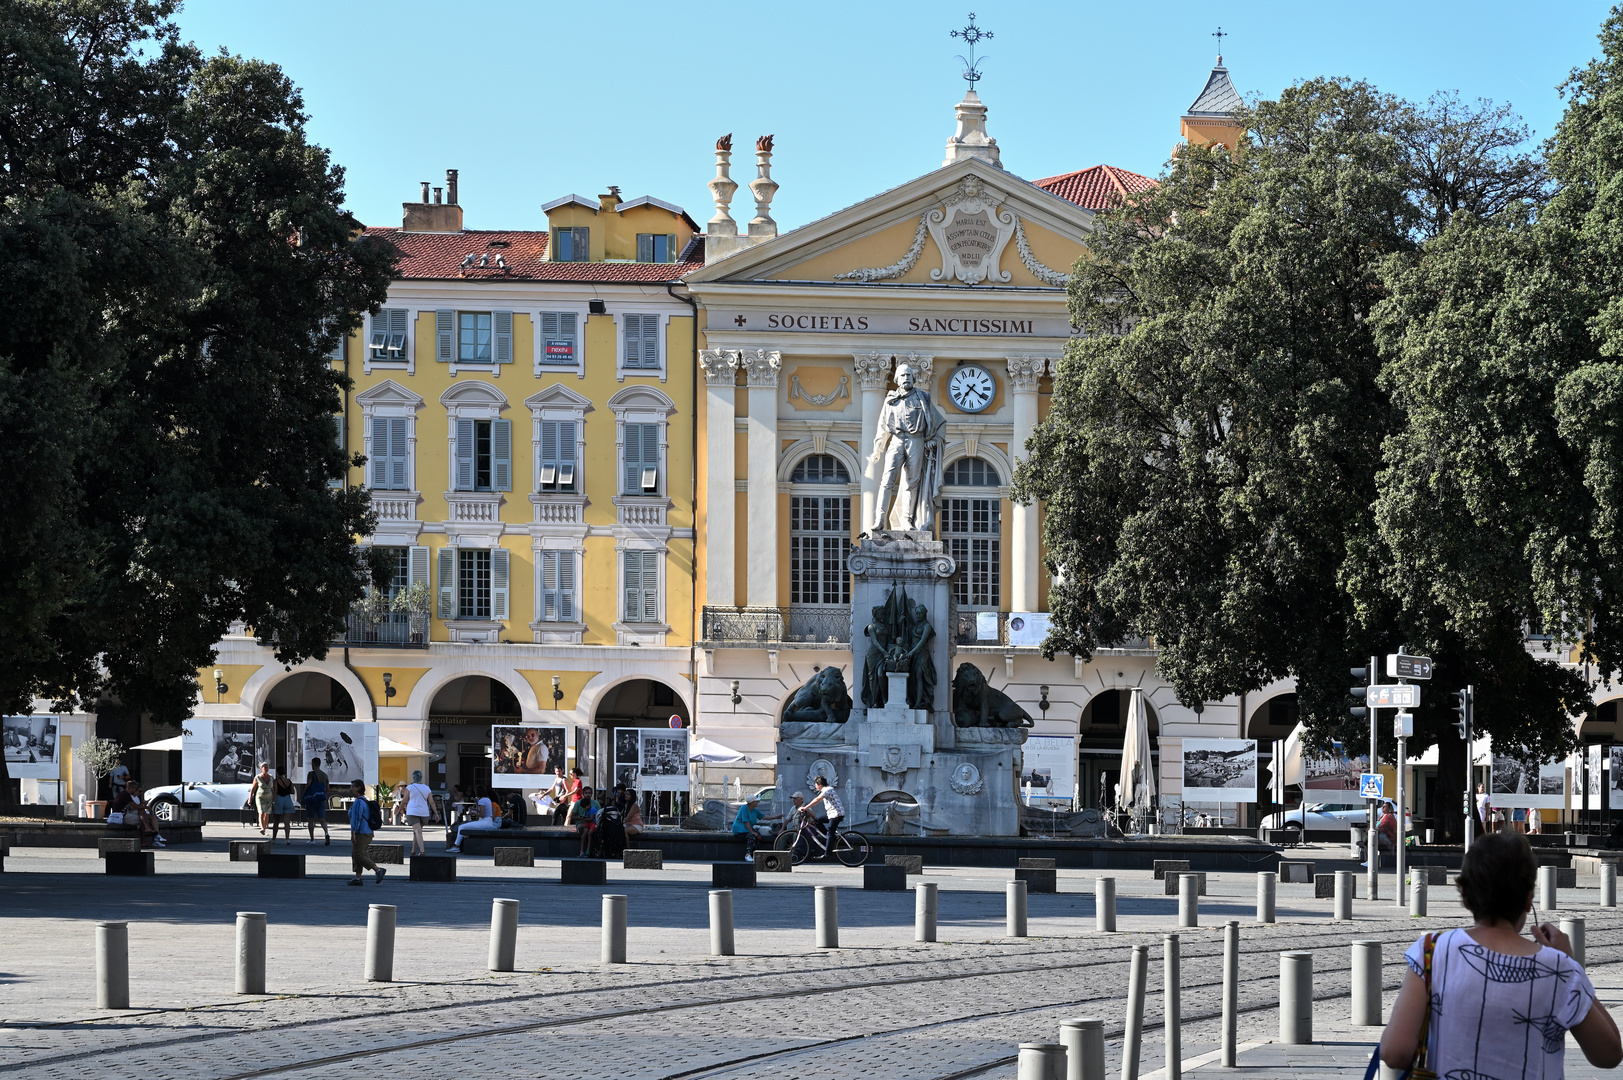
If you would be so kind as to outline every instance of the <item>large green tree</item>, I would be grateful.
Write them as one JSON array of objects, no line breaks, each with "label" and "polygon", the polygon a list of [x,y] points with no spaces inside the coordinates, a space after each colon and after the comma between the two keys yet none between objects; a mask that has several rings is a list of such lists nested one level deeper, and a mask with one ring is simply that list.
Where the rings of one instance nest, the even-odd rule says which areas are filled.
[{"label": "large green tree", "polygon": [[394,257],[391,246],[360,237],[359,223],[343,207],[343,171],[306,138],[301,96],[276,66],[227,54],[208,57],[178,39],[171,3],[157,0],[0,0],[0,294],[8,298],[0,338],[0,511],[8,539],[0,570],[0,708],[18,711],[38,696],[86,706],[106,694],[170,722],[188,715],[216,642],[238,619],[275,638],[284,663],[323,653],[362,588],[353,538],[371,525],[364,493],[346,488],[334,423],[346,378],[326,359],[341,335],[384,298]]},{"label": "large green tree", "polygon": [[1475,627],[1449,625],[1431,605],[1405,602],[1414,583],[1381,571],[1387,543],[1376,507],[1405,412],[1394,396],[1377,318],[1390,293],[1393,266],[1407,266],[1459,214],[1522,220],[1545,191],[1542,163],[1515,149],[1525,134],[1505,109],[1444,96],[1415,107],[1351,80],[1316,79],[1241,113],[1247,136],[1234,151],[1186,148],[1155,191],[1097,220],[1088,258],[1077,265],[1070,288],[1073,318],[1084,331],[1059,366],[1051,412],[1030,443],[1015,496],[1046,499],[1045,540],[1057,580],[1050,594],[1055,628],[1045,647],[1083,655],[1132,635],[1157,639],[1160,669],[1186,701],[1211,700],[1295,678],[1301,711],[1315,737],[1365,745],[1369,728],[1348,718],[1348,667],[1405,644],[1440,658],[1420,719],[1420,744],[1452,734],[1445,687],[1472,681],[1488,686],[1485,726],[1503,741],[1545,749],[1565,748],[1572,739],[1564,711],[1581,697],[1581,680],[1522,649],[1522,612],[1503,606]]}]

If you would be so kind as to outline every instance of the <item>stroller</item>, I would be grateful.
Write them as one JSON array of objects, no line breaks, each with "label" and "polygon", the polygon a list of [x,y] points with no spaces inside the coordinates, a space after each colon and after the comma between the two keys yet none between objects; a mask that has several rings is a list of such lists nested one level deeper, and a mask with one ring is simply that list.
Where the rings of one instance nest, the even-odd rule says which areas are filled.
[{"label": "stroller", "polygon": [[623,814],[619,808],[607,805],[598,812],[596,841],[601,858],[622,858],[626,845],[626,837]]}]

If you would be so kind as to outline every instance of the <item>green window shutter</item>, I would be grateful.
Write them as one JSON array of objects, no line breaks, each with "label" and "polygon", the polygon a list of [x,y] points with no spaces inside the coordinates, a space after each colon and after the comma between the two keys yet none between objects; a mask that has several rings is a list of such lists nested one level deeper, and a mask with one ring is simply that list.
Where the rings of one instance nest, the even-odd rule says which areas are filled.
[{"label": "green window shutter", "polygon": [[408,488],[409,468],[409,455],[407,435],[407,419],[402,417],[388,419],[388,427],[390,439],[389,486],[395,490],[404,490]]},{"label": "green window shutter", "polygon": [[629,313],[622,317],[624,342],[623,357],[623,366],[627,368],[635,368],[640,366],[640,336],[643,316]]},{"label": "green window shutter", "polygon": [[575,622],[575,554],[571,552],[558,552],[557,557],[558,595],[558,613],[557,617],[560,621]]},{"label": "green window shutter", "polygon": [[628,495],[643,494],[642,478],[643,470],[653,464],[645,460],[645,446],[654,440],[648,434],[656,425],[640,424],[625,424],[624,429],[624,469],[622,493]]},{"label": "green window shutter", "polygon": [[493,420],[491,433],[492,445],[492,489],[500,491],[512,491],[511,476],[511,421],[503,419]]},{"label": "green window shutter", "polygon": [[495,363],[511,363],[513,358],[512,351],[513,327],[513,311],[494,311],[493,316],[494,359]]},{"label": "green window shutter", "polygon": [[646,623],[655,623],[659,622],[657,552],[645,551],[642,555],[642,621]]},{"label": "green window shutter", "polygon": [[456,613],[456,548],[445,546],[438,550],[438,615],[442,620],[454,618]]},{"label": "green window shutter", "polygon": [[465,491],[473,490],[475,465],[475,422],[471,419],[456,419],[455,471],[455,490]]},{"label": "green window shutter", "polygon": [[409,549],[408,560],[408,585],[415,586],[420,583],[425,588],[429,587],[429,549],[425,546],[413,546]]},{"label": "green window shutter", "polygon": [[509,616],[509,552],[502,548],[496,548],[491,553],[491,616],[493,620],[506,620]]},{"label": "green window shutter", "polygon": [[641,584],[642,552],[628,551],[623,554],[624,593],[623,622],[641,622]]},{"label": "green window shutter", "polygon": [[558,437],[559,421],[541,421],[540,468],[537,481],[538,489],[547,489],[553,487],[557,482],[558,450]]},{"label": "green window shutter", "polygon": [[370,486],[376,489],[386,488],[388,479],[388,457],[389,453],[388,418],[373,417],[371,424]]},{"label": "green window shutter", "polygon": [[452,362],[454,358],[454,312],[449,310],[436,310],[435,314],[437,345],[437,361],[442,362]]},{"label": "green window shutter", "polygon": [[540,621],[554,621],[558,620],[557,605],[557,564],[560,553],[547,551],[541,554],[538,570],[541,577],[541,594],[542,598],[540,616]]},{"label": "green window shutter", "polygon": [[642,348],[642,367],[649,369],[657,369],[659,365],[659,356],[658,343],[660,318],[656,315],[645,315],[643,319]]},{"label": "green window shutter", "polygon": [[654,239],[653,234],[637,234],[637,261],[641,263],[649,263],[654,261]]}]

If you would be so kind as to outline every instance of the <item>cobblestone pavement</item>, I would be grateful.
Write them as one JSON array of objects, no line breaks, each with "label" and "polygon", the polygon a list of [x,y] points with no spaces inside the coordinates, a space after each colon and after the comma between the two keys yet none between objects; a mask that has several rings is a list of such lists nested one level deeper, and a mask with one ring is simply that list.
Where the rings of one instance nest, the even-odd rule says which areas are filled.
[{"label": "cobblestone pavement", "polygon": [[[1060,871],[1060,895],[1031,895],[1029,938],[1003,937],[1005,869],[932,869],[923,877],[940,885],[940,941],[913,942],[913,894],[863,892],[860,871],[821,866],[761,877],[761,887],[734,893],[738,956],[708,956],[708,864],[675,864],[663,871],[611,871],[608,889],[560,886],[556,861],[521,870],[464,857],[457,884],[411,883],[400,866],[381,885],[347,889],[347,844],[309,848],[309,879],[261,882],[252,865],[228,863],[221,842],[159,852],[155,879],[105,878],[94,852],[13,848],[0,889],[0,1077],[295,1078],[388,1069],[392,1077],[505,1076],[626,1079],[871,1077],[904,1080],[1013,1076],[1017,1043],[1055,1040],[1060,1020],[1087,1014],[1105,1019],[1109,1075],[1119,1076],[1127,962],[1131,944],[1152,946],[1140,1080],[1157,1080],[1163,1061],[1162,935],[1180,934],[1183,1071],[1216,1070],[1222,922],[1241,920],[1240,1065],[1256,1077],[1361,1077],[1378,1030],[1347,1024],[1350,940],[1382,940],[1388,1004],[1402,975],[1400,953],[1421,931],[1460,924],[1463,914],[1446,889],[1432,889],[1432,919],[1412,920],[1389,902],[1357,901],[1352,925],[1331,920],[1331,900],[1313,900],[1311,885],[1278,886],[1279,924],[1256,925],[1254,874],[1211,874],[1198,928],[1176,930],[1176,903],[1147,872],[1118,871],[1118,934],[1093,933],[1092,871]],[[1609,1004],[1623,998],[1623,915],[1598,907],[1597,889],[1563,890],[1563,912],[1586,916],[1589,967]],[[1315,951],[1315,1046],[1278,1046],[1278,951]],[[94,921],[129,920],[132,1010],[94,1008]],[[234,912],[268,913],[268,997],[233,995]],[[366,904],[397,904],[396,983],[362,980]],[[484,970],[492,897],[520,900],[517,973]],[[598,964],[600,894],[628,896],[628,965]],[[812,884],[839,884],[840,950],[814,948]],[[1573,1047],[1567,1073],[1584,1078],[1593,1072]]]}]

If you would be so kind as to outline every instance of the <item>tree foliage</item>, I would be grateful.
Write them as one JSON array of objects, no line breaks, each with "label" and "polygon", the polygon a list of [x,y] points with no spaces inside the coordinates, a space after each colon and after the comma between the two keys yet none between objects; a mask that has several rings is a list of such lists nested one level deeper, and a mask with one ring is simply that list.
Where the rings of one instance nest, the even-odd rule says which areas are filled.
[{"label": "tree foliage", "polygon": [[7,558],[0,565],[0,705],[13,712],[37,697],[89,704],[105,693],[167,721],[190,714],[198,669],[213,662],[215,644],[238,619],[275,638],[284,663],[323,653],[361,589],[353,537],[371,528],[364,493],[347,489],[334,424],[346,378],[325,357],[387,293],[393,248],[361,237],[359,223],[343,207],[343,172],[307,140],[301,96],[276,66],[223,53],[210,57],[179,41],[168,0],[0,0],[0,288],[9,306],[0,337],[0,514],[8,528]]}]

